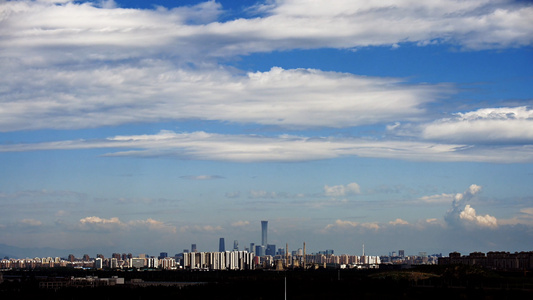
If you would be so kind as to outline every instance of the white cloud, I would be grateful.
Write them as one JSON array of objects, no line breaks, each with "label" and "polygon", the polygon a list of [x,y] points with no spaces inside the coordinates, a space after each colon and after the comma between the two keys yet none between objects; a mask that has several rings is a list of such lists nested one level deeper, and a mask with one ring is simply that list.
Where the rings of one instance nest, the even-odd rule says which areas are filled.
[{"label": "white cloud", "polygon": [[176,229],[175,227],[166,223],[149,218],[145,220],[133,220],[126,222],[122,222],[118,217],[114,217],[107,219],[94,216],[79,219],[79,221],[81,226],[80,229],[85,230],[103,230],[107,231],[119,228],[123,230],[133,230],[146,228],[150,230],[161,231],[175,233]]},{"label": "white cloud", "polygon": [[360,188],[358,184],[354,182],[346,185],[341,185],[331,186],[325,185],[324,188],[324,194],[327,196],[336,197],[350,195],[359,194],[360,192]]},{"label": "white cloud", "polygon": [[286,0],[262,8],[268,8],[264,16],[251,19],[238,19],[225,22],[214,22],[223,11],[219,3],[209,1],[193,6],[166,9],[162,7],[150,10],[116,8],[111,1],[101,1],[97,4],[69,2],[63,5],[57,5],[51,1],[3,1],[0,6],[3,25],[0,34],[3,47],[1,52],[10,57],[23,57],[27,61],[46,61],[45,56],[53,57],[52,53],[67,48],[63,55],[54,60],[105,59],[118,59],[164,54],[183,57],[198,56],[226,56],[287,49],[334,48],[348,48],[384,45],[393,46],[407,41],[423,45],[441,42],[451,42],[471,49],[509,47],[531,45],[533,33],[532,25],[533,7],[527,3],[519,4],[509,1],[478,0],[474,1],[449,0],[443,1],[359,1],[345,0],[323,1]]},{"label": "white cloud", "polygon": [[35,227],[37,226],[41,226],[42,224],[42,222],[38,220],[32,219],[23,219],[18,222],[23,225]]},{"label": "white cloud", "polygon": [[425,139],[450,141],[456,143],[468,142],[469,143],[502,143],[525,142],[529,143],[533,142],[533,110],[523,106],[519,107],[485,108],[474,111],[463,113],[457,113],[454,117],[443,119],[427,124],[422,125],[422,137]]},{"label": "white cloud", "polygon": [[498,224],[501,225],[514,225],[521,224],[531,226],[533,225],[533,210],[532,206],[527,208],[523,208],[519,210],[521,211],[515,216],[509,219],[498,219]]},{"label": "white cloud", "polygon": [[[8,1],[1,4],[4,28],[1,32],[5,46],[10,46],[10,55],[16,55],[14,48],[40,47],[44,50],[51,47],[83,47],[94,45],[91,49],[76,51],[86,51],[94,57],[120,56],[128,57],[141,55],[148,46],[157,52],[176,53],[183,55],[193,55],[198,52],[207,55],[234,55],[297,48],[349,48],[376,45],[393,45],[404,42],[414,42],[423,45],[440,41],[456,43],[468,48],[493,48],[528,45],[532,42],[531,18],[533,11],[532,6],[525,4],[521,5],[508,1],[492,1],[488,0],[468,1],[455,0],[414,2],[410,1],[355,1],[347,0],[321,1],[285,0],[269,6],[265,16],[251,19],[239,19],[226,22],[213,22],[222,12],[219,4],[211,0],[191,7],[180,7],[168,10],[161,7],[154,10],[126,9],[116,8],[111,5],[103,5],[99,8],[86,3],[70,3],[63,5],[31,1]],[[121,47],[122,55],[117,49],[109,51],[110,47]],[[190,23],[205,23],[196,26]]]},{"label": "white cloud", "polygon": [[445,203],[449,204],[452,203],[453,199],[455,198],[455,194],[449,194],[444,193],[440,194],[434,195],[420,197],[419,200],[426,203],[432,203],[436,204]]},{"label": "white cloud", "polygon": [[461,220],[462,219],[467,217],[471,215],[471,211],[465,212],[465,217],[461,217],[463,205],[470,200],[482,190],[482,187],[473,183],[469,188],[462,193],[458,193],[455,195],[451,204],[452,207],[446,212],[445,219],[446,222],[451,225],[459,225]]},{"label": "white cloud", "polygon": [[250,222],[248,221],[239,221],[232,223],[231,226],[236,227],[246,227],[250,225]]},{"label": "white cloud", "polygon": [[177,69],[166,61],[151,60],[134,66],[100,66],[96,64],[87,68],[68,70],[53,68],[36,70],[18,65],[2,67],[10,76],[0,78],[0,86],[4,92],[2,107],[0,111],[0,131],[53,128],[58,129],[73,129],[125,124],[135,122],[152,122],[195,119],[271,125],[295,128],[308,127],[344,127],[402,120],[414,120],[424,113],[423,103],[435,101],[446,92],[444,86],[407,84],[403,79],[368,77],[309,69],[289,69],[273,68],[269,71],[237,75],[223,69],[191,70]]},{"label": "white cloud", "polygon": [[177,231],[176,227],[165,223],[163,222],[149,218],[145,220],[140,220],[130,221],[127,225],[141,227],[141,228],[145,227],[151,230],[162,231],[173,233],[176,233]]},{"label": "white cloud", "polygon": [[88,217],[80,219],[80,223],[85,224],[113,224],[122,225],[123,223],[116,217],[115,217],[108,219],[98,217],[94,216],[90,216],[92,217]]},{"label": "white cloud", "polygon": [[58,210],[55,214],[56,217],[61,217],[65,216],[69,214],[70,213],[64,210]]},{"label": "white cloud", "polygon": [[251,190],[249,193],[249,198],[266,198],[273,199],[278,197],[278,193],[274,192],[270,192],[263,190]]},{"label": "white cloud", "polygon": [[[252,72],[243,76],[217,66],[213,57],[286,49],[333,48],[349,48],[373,45],[396,45],[403,42],[431,43],[435,41],[456,43],[469,48],[491,48],[531,45],[533,33],[531,5],[486,0],[470,1],[373,1],[367,2],[346,0],[305,2],[305,10],[300,0],[286,0],[263,6],[263,17],[214,22],[222,12],[221,5],[211,0],[197,5],[170,9],[160,8],[148,10],[115,8],[112,1],[101,1],[97,4],[69,2],[59,6],[52,1],[5,1],[0,4],[2,26],[0,30],[0,72],[11,75],[1,77],[2,105],[0,112],[0,132],[43,128],[66,129],[95,127],[140,122],[199,119],[281,126],[294,128],[323,126],[332,127],[347,127],[359,125],[411,121],[424,116],[424,104],[443,96],[448,85],[407,85],[404,79],[367,77],[305,69],[286,70],[275,68],[266,72]],[[523,119],[511,122],[479,122],[459,141],[466,141],[480,131],[496,128],[493,138],[532,139],[520,124],[529,125],[529,121]],[[451,135],[462,122],[451,121],[427,125],[426,138],[437,139]],[[191,61],[197,62],[195,71],[184,65]],[[398,125],[388,125],[392,131]]]},{"label": "white cloud", "polygon": [[395,225],[393,226],[400,225],[406,225],[410,224],[406,221],[399,218],[395,219],[397,220],[391,221],[388,223],[391,225]]},{"label": "white cloud", "polygon": [[365,229],[376,230],[380,229],[380,225],[376,222],[372,222],[360,223],[351,221],[337,219],[334,224],[329,224],[323,229],[323,233],[332,230],[344,230],[354,228],[360,228]]},{"label": "white cloud", "polygon": [[352,138],[314,138],[284,135],[276,137],[272,137],[253,135],[238,135],[216,134],[203,132],[177,133],[170,131],[162,131],[157,134],[151,135],[117,136],[102,140],[77,140],[28,144],[22,144],[0,145],[0,152],[32,151],[41,150],[64,150],[106,148],[117,148],[136,149],[110,153],[106,156],[127,156],[148,157],[171,156],[188,159],[226,161],[239,162],[285,162],[318,160],[352,156],[382,158],[390,158],[417,161],[464,161],[509,163],[524,162],[533,162],[533,147],[528,145],[517,147],[501,147],[489,149],[473,149],[459,145],[408,141],[386,140],[376,140]]},{"label": "white cloud", "polygon": [[485,227],[494,228],[498,227],[498,222],[496,218],[487,214],[486,216],[477,215],[475,209],[471,207],[471,206],[467,204],[462,212],[459,214],[459,218],[464,221],[478,225],[482,227]]},{"label": "white cloud", "polygon": [[340,228],[353,228],[358,226],[360,224],[357,222],[337,219],[334,224],[329,224],[325,227],[325,231],[326,230],[337,227]]}]

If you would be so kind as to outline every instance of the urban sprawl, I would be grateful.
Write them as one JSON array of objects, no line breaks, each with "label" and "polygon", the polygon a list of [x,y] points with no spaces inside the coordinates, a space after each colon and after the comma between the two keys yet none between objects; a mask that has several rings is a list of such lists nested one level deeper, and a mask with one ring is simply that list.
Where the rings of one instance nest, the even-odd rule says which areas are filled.
[{"label": "urban sprawl", "polygon": [[63,267],[67,268],[90,269],[182,270],[239,270],[272,269],[278,270],[291,269],[307,269],[330,268],[348,269],[355,268],[360,269],[383,268],[408,268],[413,265],[442,264],[456,264],[477,265],[492,269],[507,270],[533,270],[533,252],[510,253],[506,252],[490,252],[486,254],[477,252],[464,256],[456,252],[450,253],[449,257],[444,257],[440,254],[427,255],[424,251],[416,255],[406,256],[404,249],[384,256],[365,256],[363,244],[363,255],[336,255],[332,249],[310,254],[306,253],[305,241],[302,248],[289,253],[288,244],[283,249],[267,243],[267,233],[268,221],[261,221],[261,245],[256,245],[252,243],[242,251],[239,250],[238,242],[234,241],[233,249],[226,252],[224,238],[219,238],[219,252],[199,252],[195,244],[191,244],[191,250],[185,249],[181,253],[170,256],[165,252],[161,252],[159,256],[151,256],[144,253],[134,257],[131,253],[113,253],[110,258],[98,253],[94,259],[87,254],[80,258],[72,254],[65,258],[56,257],[30,258],[19,259],[4,257],[0,262],[0,270],[18,269],[51,268]]}]

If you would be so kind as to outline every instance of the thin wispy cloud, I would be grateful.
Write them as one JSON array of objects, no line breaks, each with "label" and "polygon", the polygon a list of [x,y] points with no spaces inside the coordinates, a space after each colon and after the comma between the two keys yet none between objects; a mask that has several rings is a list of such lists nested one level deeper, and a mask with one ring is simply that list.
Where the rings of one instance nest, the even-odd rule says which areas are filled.
[{"label": "thin wispy cloud", "polygon": [[200,181],[205,180],[209,180],[224,179],[224,177],[223,176],[215,175],[187,175],[185,176],[184,176],[179,177],[183,179],[194,180],[198,180]]},{"label": "thin wispy cloud", "polygon": [[403,160],[424,161],[463,161],[486,162],[501,162],[512,163],[533,161],[533,153],[530,145],[518,146],[504,146],[492,148],[469,145],[391,140],[378,140],[354,138],[336,138],[331,137],[313,138],[284,135],[276,137],[252,135],[233,135],[215,134],[203,132],[183,133],[177,133],[170,131],[162,131],[155,135],[121,136],[112,137],[104,140],[78,140],[29,144],[0,145],[0,152],[36,151],[41,150],[64,150],[112,148],[142,149],[108,153],[107,157],[174,157],[188,159],[242,162],[283,162],[321,160],[352,156],[382,158],[391,158]]}]

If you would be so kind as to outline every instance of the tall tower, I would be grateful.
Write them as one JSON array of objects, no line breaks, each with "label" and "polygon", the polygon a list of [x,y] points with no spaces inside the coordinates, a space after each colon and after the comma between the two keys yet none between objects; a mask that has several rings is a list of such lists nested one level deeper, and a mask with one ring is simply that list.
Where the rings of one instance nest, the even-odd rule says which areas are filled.
[{"label": "tall tower", "polygon": [[267,245],[267,233],[268,221],[261,221],[262,233],[262,243],[261,245],[266,247]]},{"label": "tall tower", "polygon": [[220,238],[219,243],[219,252],[225,252],[225,242],[224,238]]},{"label": "tall tower", "polygon": [[285,258],[285,265],[288,269],[289,262],[288,253],[288,243],[286,243]]},{"label": "tall tower", "polygon": [[306,266],[306,244],[304,241],[303,246],[303,267],[305,270]]}]

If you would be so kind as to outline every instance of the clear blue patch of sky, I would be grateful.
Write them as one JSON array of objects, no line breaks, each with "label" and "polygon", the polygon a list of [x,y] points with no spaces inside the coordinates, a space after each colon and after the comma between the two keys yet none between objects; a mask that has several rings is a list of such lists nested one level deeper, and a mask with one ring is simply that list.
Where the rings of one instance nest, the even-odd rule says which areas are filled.
[{"label": "clear blue patch of sky", "polygon": [[461,92],[461,97],[454,97],[459,101],[472,101],[496,103],[501,105],[508,100],[517,101],[531,99],[531,88],[533,81],[533,48],[529,47],[505,50],[461,51],[454,50],[448,45],[419,46],[409,43],[404,43],[399,48],[385,47],[366,47],[355,50],[343,49],[323,49],[280,51],[269,53],[257,53],[235,59],[231,64],[236,67],[250,72],[261,71],[267,71],[276,66],[286,69],[305,68],[310,68],[328,71],[343,72],[366,76],[391,77],[405,78],[408,83],[453,83]]}]

